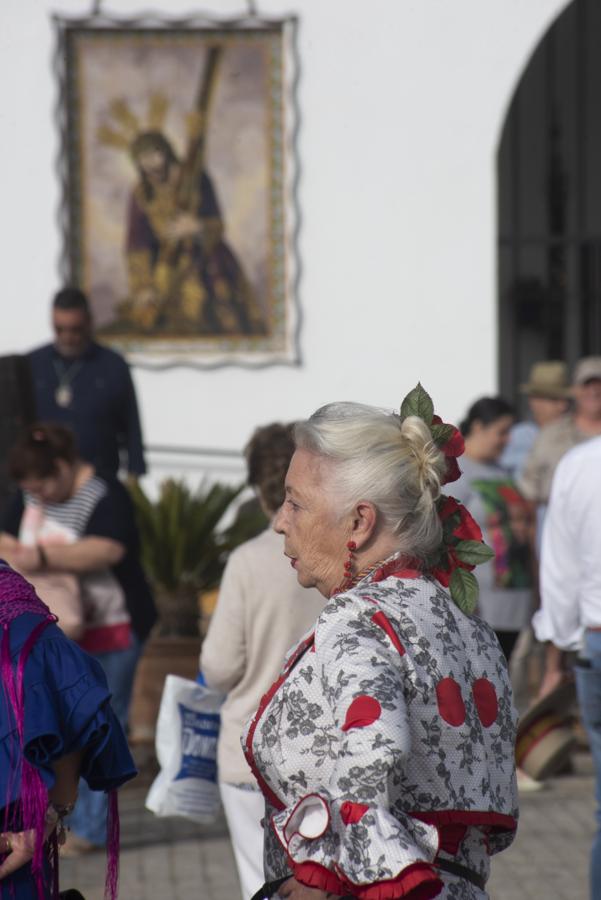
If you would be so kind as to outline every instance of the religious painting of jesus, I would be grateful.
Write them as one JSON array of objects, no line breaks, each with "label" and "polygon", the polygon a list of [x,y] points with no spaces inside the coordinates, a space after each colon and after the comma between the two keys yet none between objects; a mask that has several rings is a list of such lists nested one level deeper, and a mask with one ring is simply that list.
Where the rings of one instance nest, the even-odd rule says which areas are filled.
[{"label": "religious painting of jesus", "polygon": [[65,279],[87,291],[100,338],[126,354],[132,363],[150,366],[297,363],[298,314],[295,297],[297,280],[294,140],[294,20],[230,22],[139,20],[125,24],[101,17],[82,20],[57,18],[65,171]]}]

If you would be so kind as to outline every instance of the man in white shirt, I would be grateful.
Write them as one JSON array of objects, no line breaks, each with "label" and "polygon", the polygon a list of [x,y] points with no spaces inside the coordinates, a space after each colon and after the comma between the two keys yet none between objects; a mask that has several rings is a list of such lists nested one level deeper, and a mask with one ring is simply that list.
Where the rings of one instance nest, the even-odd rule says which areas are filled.
[{"label": "man in white shirt", "polygon": [[[571,450],[562,458],[555,472],[543,535],[541,569],[541,608],[535,615],[533,623],[537,639],[548,642],[546,672],[541,694],[546,694],[561,682],[565,675],[563,667],[564,651],[577,650],[580,655],[575,670],[577,690],[583,719],[589,738],[597,775],[596,794],[599,809],[598,820],[601,824],[601,437],[597,437]],[[601,898],[601,826],[593,844],[591,860],[591,898]]]}]

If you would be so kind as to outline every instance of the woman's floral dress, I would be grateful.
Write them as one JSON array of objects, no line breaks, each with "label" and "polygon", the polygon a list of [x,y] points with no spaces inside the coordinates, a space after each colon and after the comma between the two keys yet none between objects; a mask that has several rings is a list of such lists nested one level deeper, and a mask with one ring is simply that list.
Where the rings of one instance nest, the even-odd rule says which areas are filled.
[{"label": "woman's floral dress", "polygon": [[[422,900],[437,896],[449,900],[484,900],[490,855],[506,848],[514,837],[518,816],[514,760],[516,717],[505,660],[492,630],[480,619],[464,615],[435,580],[414,571],[378,571],[349,591],[332,597],[317,620],[316,629],[291,652],[281,676],[266,694],[243,739],[247,757],[266,799],[265,838],[265,876],[271,881],[292,873],[302,883],[342,896],[353,895],[365,900],[405,897]],[[465,866],[482,885],[437,867],[437,861]]]}]

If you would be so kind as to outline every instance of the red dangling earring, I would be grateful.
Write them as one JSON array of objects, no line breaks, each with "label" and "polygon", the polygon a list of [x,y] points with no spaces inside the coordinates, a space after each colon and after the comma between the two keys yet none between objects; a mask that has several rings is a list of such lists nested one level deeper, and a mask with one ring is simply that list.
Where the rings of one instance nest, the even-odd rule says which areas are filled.
[{"label": "red dangling earring", "polygon": [[349,583],[352,582],[353,575],[352,570],[354,559],[354,553],[356,549],[356,542],[352,541],[348,541],[346,546],[349,552],[348,557],[344,564],[344,578],[348,584]]}]

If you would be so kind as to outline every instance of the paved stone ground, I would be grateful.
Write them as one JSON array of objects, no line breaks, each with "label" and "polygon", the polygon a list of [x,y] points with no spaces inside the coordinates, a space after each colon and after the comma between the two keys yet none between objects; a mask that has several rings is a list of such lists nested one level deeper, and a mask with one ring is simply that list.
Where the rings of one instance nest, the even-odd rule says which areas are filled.
[{"label": "paved stone ground", "polygon": [[546,788],[538,793],[522,795],[520,799],[521,815],[517,838],[512,846],[494,860],[489,885],[491,900],[589,900],[588,883],[588,859],[595,828],[594,782],[592,760],[588,754],[579,754],[575,759],[575,774],[551,780]]},{"label": "paved stone ground", "polygon": [[[585,753],[576,758],[575,774],[554,779],[544,791],[522,796],[520,828],[514,846],[494,860],[489,888],[491,900],[589,900],[587,885],[588,855],[594,828],[594,783],[590,757]],[[143,780],[121,791],[122,846],[120,899],[128,900],[241,900],[233,857],[223,820],[208,828],[173,819],[158,819],[143,808],[147,785]],[[88,900],[103,900],[104,856],[96,853],[74,860],[64,860],[61,869],[61,888],[77,887]]]}]

